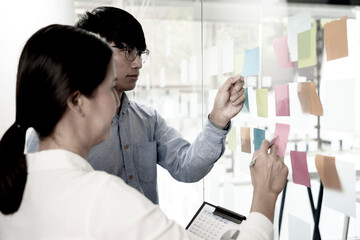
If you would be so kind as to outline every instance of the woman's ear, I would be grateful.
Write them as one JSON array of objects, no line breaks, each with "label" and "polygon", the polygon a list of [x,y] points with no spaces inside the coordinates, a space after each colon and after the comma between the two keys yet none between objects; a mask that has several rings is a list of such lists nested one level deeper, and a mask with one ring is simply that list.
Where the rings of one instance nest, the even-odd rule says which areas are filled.
[{"label": "woman's ear", "polygon": [[83,95],[78,91],[76,91],[68,97],[67,103],[69,108],[79,113],[83,116],[84,116],[83,109],[82,111],[83,105]]}]

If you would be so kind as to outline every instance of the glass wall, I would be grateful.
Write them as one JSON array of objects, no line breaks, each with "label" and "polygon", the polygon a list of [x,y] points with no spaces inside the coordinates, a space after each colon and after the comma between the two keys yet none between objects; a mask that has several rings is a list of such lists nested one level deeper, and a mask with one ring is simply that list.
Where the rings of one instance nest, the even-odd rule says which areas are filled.
[{"label": "glass wall", "polygon": [[[168,0],[126,1],[75,1],[76,13],[80,14],[99,5],[112,5],[125,9],[134,15],[141,23],[145,32],[147,44],[150,51],[150,59],[143,67],[136,89],[129,94],[132,99],[154,107],[166,120],[168,124],[179,130],[186,139],[192,142],[201,131],[205,120],[211,110],[217,90],[229,76],[244,73],[247,51],[259,48],[259,69],[257,74],[246,76],[245,81],[248,95],[249,107],[241,111],[232,121],[232,129],[227,138],[227,149],[209,174],[201,182],[189,184],[177,182],[164,170],[160,167],[158,181],[160,200],[160,206],[169,217],[174,219],[185,227],[203,201],[222,206],[245,215],[249,213],[252,196],[252,188],[248,165],[254,151],[254,129],[264,130],[266,140],[274,136],[277,123],[288,124],[290,129],[284,160],[290,171],[287,187],[286,196],[280,195],[278,199],[275,222],[275,229],[279,229],[278,218],[282,217],[281,233],[282,239],[290,239],[295,221],[297,230],[313,231],[314,223],[307,187],[293,183],[290,151],[306,151],[308,169],[311,180],[311,192],[316,206],[320,185],[314,159],[317,154],[333,156],[338,160],[353,164],[353,174],[357,170],[357,179],[351,192],[350,205],[355,206],[351,214],[348,237],[360,236],[359,211],[360,113],[360,97],[356,94],[360,87],[358,62],[360,56],[359,47],[360,41],[359,8],[351,5],[336,5],[310,2],[305,4],[272,0],[252,1],[211,0],[195,1],[172,1]],[[289,35],[289,18],[302,13],[310,14],[312,27],[316,28],[316,62],[304,68],[297,60],[285,68],[279,64],[274,45],[276,40]],[[290,102],[298,97],[296,87],[298,82],[314,82],[325,113],[320,117],[290,108],[290,116],[280,117],[276,115],[275,102],[275,86],[288,85]],[[349,53],[347,57],[327,62],[324,44],[324,25],[344,16],[348,17],[347,30]],[[343,236],[345,212],[327,205],[326,192],[320,222],[320,229],[323,239],[339,239]],[[256,96],[256,89],[267,89],[267,117],[259,117]],[[250,128],[251,146],[250,153],[242,150],[241,128]],[[284,199],[283,212],[280,215],[281,199]]]},{"label": "glass wall", "polygon": [[[279,216],[282,216],[281,239],[291,239],[294,223],[298,223],[294,229],[313,232],[314,222],[307,187],[293,182],[291,151],[306,152],[308,169],[311,180],[311,192],[316,206],[320,185],[314,158],[318,154],[335,157],[340,178],[344,176],[342,169],[350,169],[346,176],[350,183],[344,186],[340,195],[344,197],[337,200],[341,207],[335,207],[330,201],[336,194],[325,190],[320,220],[320,231],[323,239],[339,239],[343,237],[345,215],[350,216],[348,238],[360,237],[360,185],[359,181],[360,161],[360,95],[359,63],[360,53],[360,11],[357,5],[337,5],[311,2],[307,3],[284,2],[277,0],[259,0],[255,1],[233,0],[75,0],[74,5],[76,16],[98,6],[110,5],[125,9],[134,15],[143,26],[150,55],[149,61],[144,65],[136,88],[128,94],[131,99],[153,107],[166,119],[167,123],[180,131],[185,139],[192,142],[202,130],[205,121],[212,107],[217,90],[229,76],[243,73],[248,63],[246,56],[250,50],[259,49],[258,73],[245,76],[245,85],[248,95],[248,107],[243,109],[232,121],[232,129],[226,140],[226,150],[205,179],[195,183],[182,183],[175,181],[162,167],[158,168],[158,181],[160,206],[167,215],[185,227],[200,206],[203,201],[222,206],[245,215],[249,214],[252,196],[252,188],[248,165],[254,153],[254,129],[264,130],[266,140],[274,136],[277,123],[288,124],[290,129],[284,160],[290,171],[286,194],[279,196],[274,224],[277,231]],[[73,24],[73,5],[66,0],[61,8],[57,5],[44,5],[42,1],[22,1],[22,7],[33,14],[28,19],[35,19],[32,9],[40,10],[38,15],[50,17],[41,22],[20,22],[12,26],[7,24],[19,10],[18,6],[2,7],[9,12],[0,15],[3,32],[2,45],[1,68],[0,95],[2,118],[0,125],[0,136],[12,124],[14,113],[15,74],[18,56],[25,41],[32,32],[45,25],[55,23]],[[303,13],[309,13],[311,17],[311,26],[316,28],[316,63],[307,67],[300,66],[298,60],[286,67],[280,67],[274,41],[289,36],[289,18]],[[291,108],[289,116],[276,116],[275,87],[288,84],[290,103],[298,98],[296,86],[301,82],[314,82],[325,113],[320,117]],[[324,46],[324,25],[346,16],[347,30],[348,56],[329,61]],[[267,117],[259,117],[256,93],[257,89],[267,89]],[[242,150],[241,129],[250,129],[250,153]],[[285,206],[281,215],[280,206]]]}]

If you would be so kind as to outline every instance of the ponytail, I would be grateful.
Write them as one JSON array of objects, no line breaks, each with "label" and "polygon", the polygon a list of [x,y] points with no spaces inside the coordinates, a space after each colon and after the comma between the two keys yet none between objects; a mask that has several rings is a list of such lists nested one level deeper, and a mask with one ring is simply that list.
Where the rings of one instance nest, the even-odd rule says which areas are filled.
[{"label": "ponytail", "polygon": [[26,133],[26,129],[21,128],[20,124],[14,123],[5,133],[0,141],[0,211],[4,214],[10,214],[14,213],[19,209],[22,199],[24,191],[27,178],[27,166],[24,153],[25,137]]}]

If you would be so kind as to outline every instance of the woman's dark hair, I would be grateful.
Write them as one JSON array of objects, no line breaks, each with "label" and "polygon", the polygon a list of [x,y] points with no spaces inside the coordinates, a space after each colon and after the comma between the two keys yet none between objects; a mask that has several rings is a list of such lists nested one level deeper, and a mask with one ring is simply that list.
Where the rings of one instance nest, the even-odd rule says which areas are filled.
[{"label": "woman's dark hair", "polygon": [[113,42],[120,47],[124,43],[132,46],[137,48],[138,50],[143,51],[146,49],[146,45],[144,33],[140,23],[129,13],[121,9],[113,7],[106,7],[96,7],[92,12],[87,12],[83,15],[79,19],[75,26],[100,35],[101,37],[105,38],[108,43]]},{"label": "woman's dark hair", "polygon": [[16,212],[20,206],[25,187],[27,176],[27,167],[24,153],[25,135],[28,128],[33,127],[39,135],[40,139],[49,136],[58,122],[62,117],[67,107],[67,98],[77,91],[88,97],[92,96],[95,90],[105,78],[112,55],[112,51],[106,42],[93,34],[72,26],[56,25],[50,25],[39,30],[28,40],[21,54],[18,68],[16,90],[16,121],[5,133],[0,142],[0,211],[4,214],[10,214]]}]

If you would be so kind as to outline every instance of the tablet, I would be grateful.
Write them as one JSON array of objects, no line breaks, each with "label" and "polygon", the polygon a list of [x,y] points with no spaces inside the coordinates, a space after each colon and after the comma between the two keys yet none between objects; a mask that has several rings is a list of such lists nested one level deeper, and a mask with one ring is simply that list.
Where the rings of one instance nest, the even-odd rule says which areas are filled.
[{"label": "tablet", "polygon": [[190,232],[196,236],[203,239],[212,240],[236,240],[240,232],[240,225],[243,220],[246,220],[246,217],[244,216],[229,210],[218,206],[215,206],[207,202],[203,202],[203,203],[199,209],[189,223],[186,228]]}]

